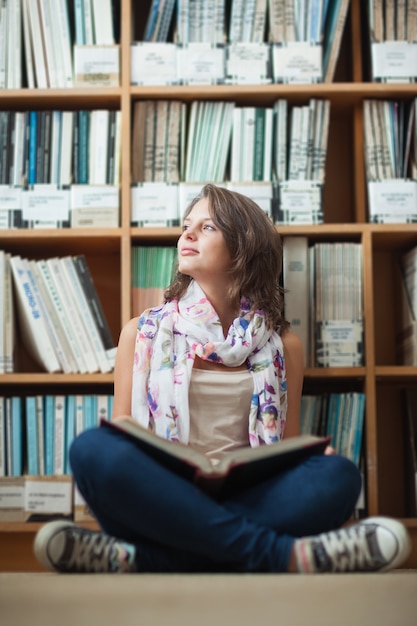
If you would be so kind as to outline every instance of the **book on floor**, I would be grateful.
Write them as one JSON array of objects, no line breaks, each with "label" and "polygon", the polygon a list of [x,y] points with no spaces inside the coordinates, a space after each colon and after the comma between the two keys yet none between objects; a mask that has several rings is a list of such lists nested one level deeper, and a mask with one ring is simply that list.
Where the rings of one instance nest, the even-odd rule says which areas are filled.
[{"label": "book on floor", "polygon": [[218,463],[213,463],[208,456],[185,444],[165,440],[137,423],[131,418],[123,418],[114,421],[100,420],[100,426],[123,432],[133,439],[143,451],[176,473],[198,485],[207,492],[220,497],[226,497],[242,488],[247,488],[269,478],[312,455],[323,453],[330,440],[328,437],[319,437],[307,434],[282,440],[274,444],[261,446],[254,448],[246,447],[227,452]]}]

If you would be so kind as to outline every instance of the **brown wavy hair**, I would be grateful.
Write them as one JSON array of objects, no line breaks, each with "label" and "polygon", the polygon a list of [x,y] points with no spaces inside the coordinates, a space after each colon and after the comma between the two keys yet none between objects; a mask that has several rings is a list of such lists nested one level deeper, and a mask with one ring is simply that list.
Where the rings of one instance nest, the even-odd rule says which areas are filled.
[{"label": "brown wavy hair", "polygon": [[[282,267],[282,240],[274,225],[262,209],[251,199],[239,193],[207,183],[188,206],[183,216],[184,220],[199,200],[207,197],[210,216],[223,235],[232,260],[230,271],[233,277],[230,293],[231,299],[239,301],[243,295],[251,301],[251,310],[264,310],[268,326],[282,333],[289,325],[284,316],[284,291],[279,283]],[[165,302],[181,297],[185,292],[192,278],[182,273],[177,268],[172,282],[164,294]]]}]

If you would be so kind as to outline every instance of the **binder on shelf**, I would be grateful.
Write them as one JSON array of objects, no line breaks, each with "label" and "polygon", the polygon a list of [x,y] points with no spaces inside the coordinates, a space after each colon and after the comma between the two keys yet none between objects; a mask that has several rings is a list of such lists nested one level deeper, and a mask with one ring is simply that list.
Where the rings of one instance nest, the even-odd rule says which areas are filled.
[{"label": "binder on shelf", "polygon": [[45,184],[36,184],[26,189],[21,193],[22,213],[23,221],[34,227],[49,228],[55,228],[69,225],[70,197],[69,190],[65,188],[60,188],[55,185]]},{"label": "binder on shelf", "polygon": [[318,44],[301,41],[291,41],[284,44],[273,44],[271,52],[272,56],[272,74],[274,83],[317,83],[322,82],[323,71],[322,66],[322,46]]},{"label": "binder on shelf", "polygon": [[70,518],[72,514],[73,489],[72,476],[31,476],[27,475],[19,477],[0,477],[0,522],[27,522],[43,520],[59,517]]},{"label": "binder on shelf", "polygon": [[225,76],[225,48],[222,44],[199,43],[189,43],[177,46],[177,76],[179,84],[192,85],[203,85],[220,84],[224,82]]},{"label": "binder on shelf", "polygon": [[286,180],[275,185],[274,220],[276,224],[322,224],[324,221],[324,216],[322,204],[323,185],[317,181],[295,180]]},{"label": "binder on shelf", "polygon": [[71,189],[70,212],[70,225],[74,228],[117,228],[119,225],[120,201],[120,190],[118,185],[72,185]]},{"label": "binder on shelf", "polygon": [[243,42],[239,43],[234,43],[226,46],[226,61],[225,84],[268,84],[272,82],[271,61],[271,48],[269,44],[261,42],[257,43],[253,42]]},{"label": "binder on shelf", "polygon": [[228,182],[224,185],[232,191],[240,193],[250,198],[261,207],[268,216],[272,218],[272,210],[273,188],[272,182],[264,182]]},{"label": "binder on shelf", "polygon": [[120,46],[116,45],[75,45],[73,54],[74,58],[74,87],[118,87],[120,83]]},{"label": "binder on shelf", "polygon": [[131,223],[133,226],[166,227],[178,226],[180,223],[178,201],[178,184],[159,182],[143,182],[131,187]]},{"label": "binder on shelf", "polygon": [[373,223],[413,223],[417,222],[417,181],[411,180],[389,178],[389,179],[377,181],[369,180],[368,184],[369,216],[369,221]]},{"label": "binder on shelf", "polygon": [[413,41],[398,41],[393,41],[371,42],[371,51],[372,77],[374,81],[387,83],[394,82],[416,82],[417,78],[417,42]]},{"label": "binder on shelf", "polygon": [[18,228],[22,226],[22,202],[21,198],[22,192],[22,187],[17,187],[9,185],[0,185],[0,230]]},{"label": "binder on shelf", "polygon": [[177,71],[177,46],[173,43],[147,42],[134,42],[131,46],[131,85],[170,85],[177,84],[178,80]]}]

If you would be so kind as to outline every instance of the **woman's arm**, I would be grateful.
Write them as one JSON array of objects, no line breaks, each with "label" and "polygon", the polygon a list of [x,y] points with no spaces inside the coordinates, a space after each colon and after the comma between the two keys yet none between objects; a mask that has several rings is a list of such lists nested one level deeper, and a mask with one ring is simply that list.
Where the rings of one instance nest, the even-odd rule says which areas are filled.
[{"label": "woman's arm", "polygon": [[302,343],[298,336],[288,330],[283,334],[282,339],[284,347],[284,353],[286,370],[287,386],[287,397],[288,401],[287,416],[285,430],[285,437],[295,436],[300,434],[300,409],[304,372],[304,360]]},{"label": "woman's arm", "polygon": [[132,376],[135,344],[138,324],[138,319],[137,317],[130,320],[123,328],[120,334],[115,363],[114,376],[114,399],[112,419],[123,416],[131,416]]}]

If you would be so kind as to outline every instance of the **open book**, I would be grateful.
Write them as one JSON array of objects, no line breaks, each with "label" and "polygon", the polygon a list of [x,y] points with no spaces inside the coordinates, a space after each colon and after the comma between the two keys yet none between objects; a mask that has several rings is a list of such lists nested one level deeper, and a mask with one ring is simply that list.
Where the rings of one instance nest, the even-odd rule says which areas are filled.
[{"label": "open book", "polygon": [[329,443],[330,438],[307,435],[292,437],[270,445],[263,445],[256,448],[247,447],[234,450],[225,454],[218,463],[214,464],[208,456],[187,445],[166,440],[145,429],[130,418],[115,421],[101,420],[100,426],[122,431],[135,440],[138,446],[157,461],[188,480],[193,482],[209,493],[221,497],[226,497],[242,488],[246,488],[275,475],[281,471],[314,454],[321,454]]}]

